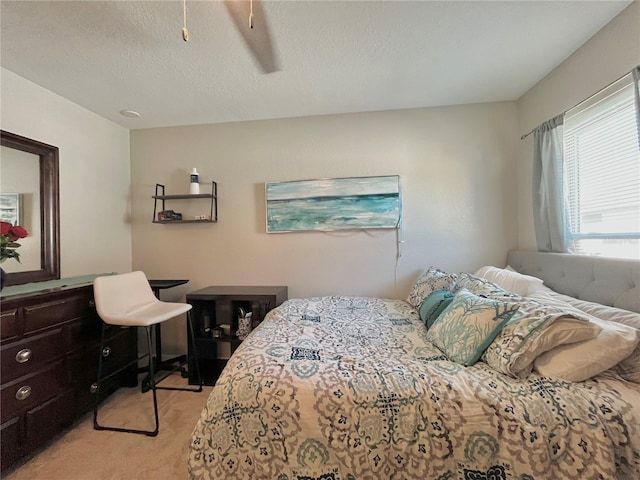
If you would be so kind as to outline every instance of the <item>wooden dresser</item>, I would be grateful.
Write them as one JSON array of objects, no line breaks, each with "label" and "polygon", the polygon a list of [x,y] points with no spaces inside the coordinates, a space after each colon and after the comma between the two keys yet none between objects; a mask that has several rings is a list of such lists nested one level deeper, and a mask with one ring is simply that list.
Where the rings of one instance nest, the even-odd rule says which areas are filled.
[{"label": "wooden dresser", "polygon": [[[0,302],[1,316],[0,339],[0,415],[1,471],[5,470],[46,442],[93,408],[93,395],[89,390],[96,377],[101,324],[94,305],[92,283],[83,283],[6,296],[4,291]],[[107,334],[108,343],[103,352],[107,367],[112,370],[125,365],[137,357],[137,338],[135,329],[112,327]],[[135,386],[137,382],[137,368],[133,365],[113,378],[111,383],[103,388],[102,399],[121,386]]]}]

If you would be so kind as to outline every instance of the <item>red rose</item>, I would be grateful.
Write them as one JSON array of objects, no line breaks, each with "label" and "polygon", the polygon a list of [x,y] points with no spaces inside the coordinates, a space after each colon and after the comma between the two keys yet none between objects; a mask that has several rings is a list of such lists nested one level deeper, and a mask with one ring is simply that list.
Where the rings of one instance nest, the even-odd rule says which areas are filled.
[{"label": "red rose", "polygon": [[8,234],[12,239],[14,241],[28,236],[28,232],[23,227],[19,226],[15,226],[11,227]]},{"label": "red rose", "polygon": [[10,223],[2,221],[1,223],[0,221],[0,234],[4,235],[8,234],[12,227],[12,226]]}]

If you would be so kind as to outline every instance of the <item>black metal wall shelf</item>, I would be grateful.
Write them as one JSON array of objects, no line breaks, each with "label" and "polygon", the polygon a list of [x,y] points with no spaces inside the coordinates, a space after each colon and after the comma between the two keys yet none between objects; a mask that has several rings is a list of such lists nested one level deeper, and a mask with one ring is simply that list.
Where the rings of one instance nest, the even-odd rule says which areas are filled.
[{"label": "black metal wall shelf", "polygon": [[[199,194],[187,194],[165,195],[165,185],[160,184],[156,184],[155,193],[152,197],[154,200],[154,209],[152,223],[167,224],[202,223],[216,223],[218,218],[217,203],[217,182],[211,181],[211,193]],[[209,218],[205,219],[168,220],[158,220],[158,212],[166,210],[165,205],[165,201],[170,200],[196,200],[199,199],[210,199],[211,202]],[[158,202],[161,201],[161,209],[158,211]]]}]

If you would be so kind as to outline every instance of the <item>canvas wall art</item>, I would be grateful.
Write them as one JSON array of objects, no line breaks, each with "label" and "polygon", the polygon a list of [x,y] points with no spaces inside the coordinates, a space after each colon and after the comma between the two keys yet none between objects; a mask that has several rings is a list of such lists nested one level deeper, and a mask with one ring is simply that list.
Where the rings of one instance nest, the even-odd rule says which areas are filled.
[{"label": "canvas wall art", "polygon": [[401,202],[399,176],[337,178],[266,183],[266,228],[268,233],[300,231],[328,231],[354,229],[394,229],[399,227],[401,215]]}]

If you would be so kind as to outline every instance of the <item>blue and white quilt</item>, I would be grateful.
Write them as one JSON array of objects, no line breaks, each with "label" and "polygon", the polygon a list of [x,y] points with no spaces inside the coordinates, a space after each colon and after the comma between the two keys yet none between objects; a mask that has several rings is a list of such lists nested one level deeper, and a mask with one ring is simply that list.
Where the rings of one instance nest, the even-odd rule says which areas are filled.
[{"label": "blue and white quilt", "polygon": [[191,479],[357,480],[418,479],[422,480],[485,479],[553,480],[564,479],[640,479],[640,390],[608,372],[585,382],[569,383],[533,374],[518,380],[491,369],[483,361],[469,367],[452,362],[427,340],[427,332],[414,307],[404,301],[354,297],[321,297],[289,300],[276,309],[252,332],[230,359],[209,398],[191,437],[188,466]]}]

